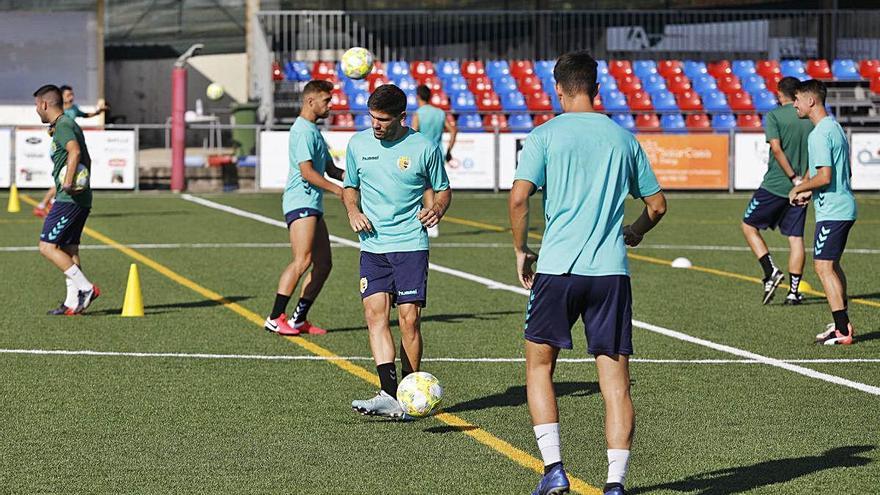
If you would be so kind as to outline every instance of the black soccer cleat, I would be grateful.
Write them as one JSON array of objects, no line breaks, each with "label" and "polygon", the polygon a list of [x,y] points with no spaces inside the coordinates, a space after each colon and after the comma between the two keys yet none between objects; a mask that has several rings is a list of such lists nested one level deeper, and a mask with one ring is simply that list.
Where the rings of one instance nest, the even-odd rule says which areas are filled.
[{"label": "black soccer cleat", "polygon": [[775,269],[769,278],[764,280],[764,288],[763,305],[767,305],[772,300],[776,290],[785,277],[783,272],[781,270]]}]

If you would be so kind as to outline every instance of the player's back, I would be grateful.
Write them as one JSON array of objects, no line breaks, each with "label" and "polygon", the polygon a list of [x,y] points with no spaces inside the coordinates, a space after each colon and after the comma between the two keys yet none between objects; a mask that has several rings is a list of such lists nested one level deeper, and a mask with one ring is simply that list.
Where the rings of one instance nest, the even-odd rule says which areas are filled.
[{"label": "player's back", "polygon": [[419,132],[436,144],[440,146],[445,123],[445,112],[442,110],[431,105],[422,105],[416,112],[419,119]]}]

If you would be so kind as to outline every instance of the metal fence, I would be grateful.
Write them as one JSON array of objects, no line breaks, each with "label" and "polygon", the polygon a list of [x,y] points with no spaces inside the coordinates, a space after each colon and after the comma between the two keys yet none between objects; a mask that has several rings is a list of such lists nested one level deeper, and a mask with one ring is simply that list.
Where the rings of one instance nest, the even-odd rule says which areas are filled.
[{"label": "metal fence", "polygon": [[269,11],[257,13],[270,50],[277,61],[336,59],[343,50],[353,46],[365,46],[383,60],[491,59],[554,59],[561,53],[575,49],[588,49],[598,58],[636,59],[692,58],[703,60],[748,58],[757,59],[810,58],[880,58],[880,10],[749,10],[727,11],[664,10],[660,11],[356,11]]}]

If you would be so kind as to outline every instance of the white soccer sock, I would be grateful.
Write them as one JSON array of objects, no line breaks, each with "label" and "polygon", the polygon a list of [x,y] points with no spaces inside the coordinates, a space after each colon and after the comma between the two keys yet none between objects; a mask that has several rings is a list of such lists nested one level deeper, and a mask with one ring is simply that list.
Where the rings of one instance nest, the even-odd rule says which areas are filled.
[{"label": "white soccer sock", "polygon": [[537,425],[533,427],[537,441],[543,460],[545,466],[561,461],[561,445],[559,433],[559,423],[553,423]]},{"label": "white soccer sock", "polygon": [[608,467],[608,472],[607,483],[618,483],[623,485],[627,472],[630,454],[630,450],[618,449],[607,449]]},{"label": "white soccer sock", "polygon": [[64,304],[67,307],[73,309],[77,308],[78,304],[78,291],[75,286],[72,280],[68,278],[65,278],[66,286],[67,287],[66,296]]},{"label": "white soccer sock", "polygon": [[64,273],[73,283],[77,290],[82,291],[87,291],[92,290],[93,286],[89,281],[84,274],[76,264],[74,264],[67,270]]}]

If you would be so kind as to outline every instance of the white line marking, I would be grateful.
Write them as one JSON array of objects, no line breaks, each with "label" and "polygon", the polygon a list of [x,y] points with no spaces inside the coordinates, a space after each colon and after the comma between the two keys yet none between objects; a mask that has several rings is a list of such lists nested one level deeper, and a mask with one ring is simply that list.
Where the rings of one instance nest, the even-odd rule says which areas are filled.
[{"label": "white line marking", "polygon": [[[663,244],[643,244],[638,248],[669,250],[686,250],[709,251],[721,251],[750,252],[750,248],[746,246],[705,245],[685,245]],[[874,249],[854,248],[846,247],[846,254],[880,254],[880,249]],[[789,250],[787,246],[779,246],[775,247],[770,247],[770,249],[777,250]],[[811,252],[813,247],[806,247],[804,252]]]},{"label": "white line marking", "polygon": [[[808,377],[844,386],[874,395],[880,396],[880,387],[870,385],[821,372],[730,346],[695,337],[684,333],[668,329],[633,319],[633,326],[656,333],[716,350],[793,372]],[[479,283],[491,289],[500,289],[523,295],[529,295],[529,291],[523,288],[506,284],[483,277],[454,269],[433,264],[428,267],[436,271]],[[286,228],[285,223],[260,215],[192,196],[184,193],[181,198],[209,207],[261,222]],[[357,242],[330,235],[331,241],[350,245],[358,245]]]},{"label": "white line marking", "polygon": [[[224,248],[243,249],[265,249],[290,248],[290,243],[154,243],[150,244],[128,244],[124,246],[135,249],[220,249]],[[505,243],[432,243],[430,247],[449,248],[509,248],[511,244]],[[0,252],[31,252],[38,251],[38,246],[6,246],[0,248]],[[112,246],[101,244],[97,245],[91,244],[80,244],[80,250],[105,250],[116,249]],[[340,248],[353,248],[357,246],[345,244],[331,243],[331,247]]]},{"label": "white line marking", "polygon": [[[180,353],[160,352],[127,352],[83,350],[37,349],[0,349],[0,354],[62,356],[117,357],[206,359],[219,360],[229,359],[236,360],[285,361],[327,361],[338,360],[361,361],[374,361],[370,356],[348,356],[326,357],[314,355],[263,355],[241,354]],[[663,359],[633,358],[630,362],[637,363],[660,364],[765,364],[760,361],[751,359]],[[422,359],[423,362],[477,363],[525,363],[525,358],[500,358],[435,357]],[[779,361],[788,362],[824,364],[867,363],[880,363],[880,359],[795,359]],[[569,363],[586,363],[595,362],[595,358],[560,358],[558,362]]]}]

